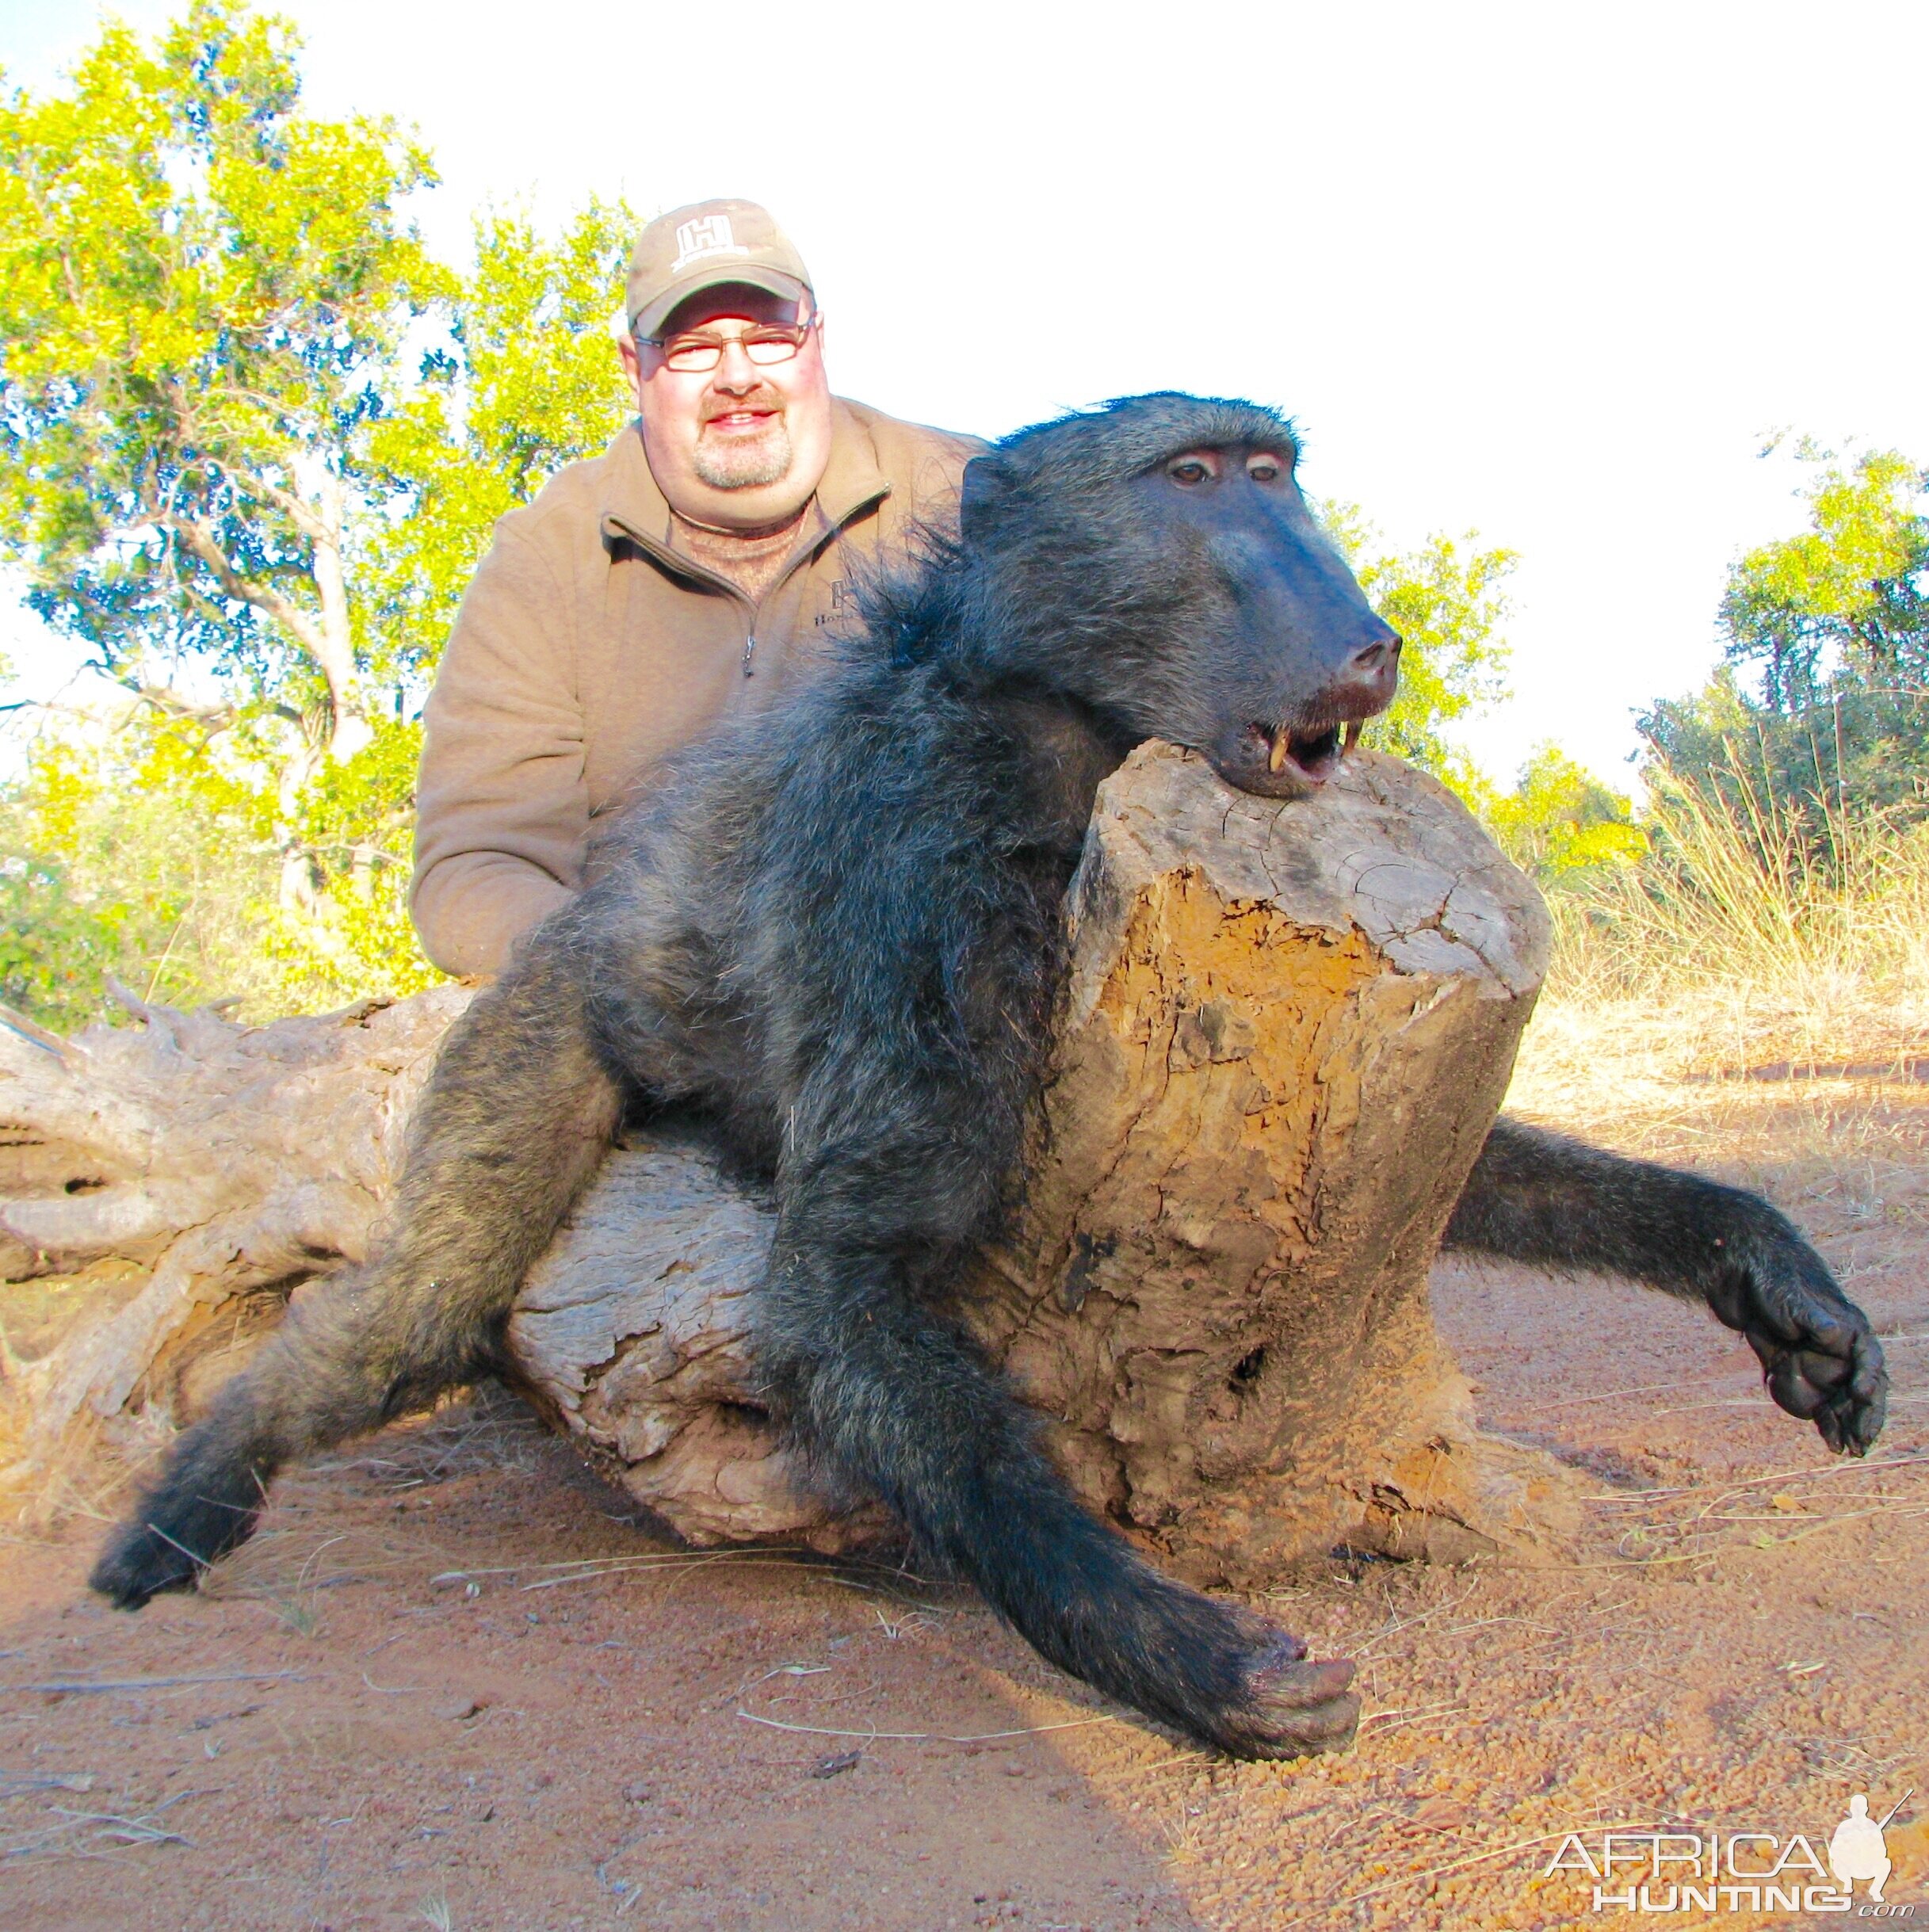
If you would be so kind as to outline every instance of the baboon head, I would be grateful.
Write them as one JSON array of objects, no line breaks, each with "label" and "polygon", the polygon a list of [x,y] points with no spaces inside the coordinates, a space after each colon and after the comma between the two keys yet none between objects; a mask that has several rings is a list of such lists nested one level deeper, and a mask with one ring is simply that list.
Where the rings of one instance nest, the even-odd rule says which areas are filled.
[{"label": "baboon head", "polygon": [[1385,708],[1395,693],[1400,640],[1370,609],[1350,571],[1308,510],[1295,479],[1298,443],[1286,418],[1251,403],[1154,393],[1022,431],[968,466],[962,498],[962,545],[977,605],[973,633],[990,641],[995,670],[1087,704],[1126,737],[1160,737],[1200,750],[1228,782],[1251,792],[1290,798],[1318,787],[1338,768],[1347,728]]}]

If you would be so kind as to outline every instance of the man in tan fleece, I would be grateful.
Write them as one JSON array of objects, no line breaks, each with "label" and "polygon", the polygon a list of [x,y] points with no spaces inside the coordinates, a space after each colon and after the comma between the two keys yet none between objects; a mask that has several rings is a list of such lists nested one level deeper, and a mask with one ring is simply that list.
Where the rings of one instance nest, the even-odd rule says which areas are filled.
[{"label": "man in tan fleece", "polygon": [[528,507],[505,517],[465,598],[426,708],[411,909],[430,958],[458,975],[498,972],[520,934],[582,888],[592,821],[644,785],[664,755],[732,717],[776,705],[822,662],[824,628],[846,616],[854,575],[919,519],[953,518],[959,480],[976,442],[901,422],[831,395],[823,368],[822,320],[804,263],[764,209],[741,200],[713,200],[661,216],[639,236],[628,277],[623,359],[640,411],[602,456],[565,468]]}]

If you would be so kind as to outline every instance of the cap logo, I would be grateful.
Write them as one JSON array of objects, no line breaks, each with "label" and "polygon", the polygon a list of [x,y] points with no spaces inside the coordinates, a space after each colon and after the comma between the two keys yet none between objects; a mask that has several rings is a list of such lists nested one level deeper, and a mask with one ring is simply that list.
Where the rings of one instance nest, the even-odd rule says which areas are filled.
[{"label": "cap logo", "polygon": [[672,277],[679,276],[692,262],[716,255],[747,256],[752,251],[735,243],[731,220],[727,215],[719,214],[694,219],[679,225],[676,231],[678,254],[671,271]]}]

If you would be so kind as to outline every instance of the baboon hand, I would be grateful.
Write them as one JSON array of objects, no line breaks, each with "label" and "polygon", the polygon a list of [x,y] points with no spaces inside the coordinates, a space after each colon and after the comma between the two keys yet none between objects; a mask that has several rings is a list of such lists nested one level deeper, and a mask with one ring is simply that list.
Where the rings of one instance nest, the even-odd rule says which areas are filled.
[{"label": "baboon hand", "polygon": [[1231,1755],[1255,1759],[1286,1758],[1346,1748],[1354,1739],[1360,1713],[1360,1699],[1349,1690],[1356,1667],[1346,1659],[1307,1661],[1303,1644],[1280,1632],[1269,1646],[1255,1654],[1247,1666],[1243,1704],[1225,1716],[1226,1729],[1217,1741]]},{"label": "baboon hand", "polygon": [[1744,1336],[1762,1365],[1767,1388],[1774,1402],[1793,1416],[1812,1421],[1831,1450],[1865,1455],[1885,1425],[1888,1379],[1882,1350],[1865,1314],[1843,1294],[1821,1258],[1797,1236],[1778,1233],[1766,1239],[1739,1240],[1719,1268],[1706,1298],[1719,1319]]}]

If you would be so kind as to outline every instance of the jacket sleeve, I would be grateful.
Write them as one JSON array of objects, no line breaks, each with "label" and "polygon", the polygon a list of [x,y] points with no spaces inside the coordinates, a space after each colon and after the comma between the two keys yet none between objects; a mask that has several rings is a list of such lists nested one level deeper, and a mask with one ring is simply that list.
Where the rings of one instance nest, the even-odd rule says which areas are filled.
[{"label": "jacket sleeve", "polygon": [[464,598],[424,712],[425,736],[418,782],[411,913],[430,957],[445,972],[464,975],[499,972],[518,937],[581,888],[588,823],[583,720],[567,621],[573,604],[534,544],[512,526],[501,526]]}]

